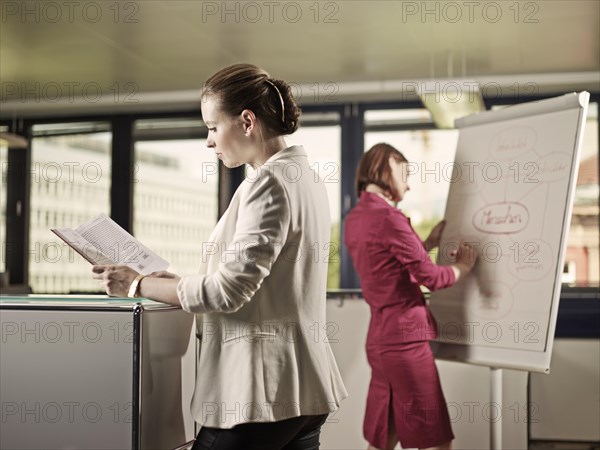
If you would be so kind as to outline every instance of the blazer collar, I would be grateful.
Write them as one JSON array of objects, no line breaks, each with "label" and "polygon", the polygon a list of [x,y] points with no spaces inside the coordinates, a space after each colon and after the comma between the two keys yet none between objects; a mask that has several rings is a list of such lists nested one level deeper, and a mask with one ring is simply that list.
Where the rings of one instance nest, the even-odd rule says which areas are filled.
[{"label": "blazer collar", "polygon": [[366,204],[366,205],[381,206],[385,205],[396,209],[393,203],[386,200],[378,195],[374,193],[363,191],[360,197],[360,202]]},{"label": "blazer collar", "polygon": [[300,156],[308,157],[307,153],[301,145],[294,145],[279,151],[271,156],[265,163],[276,161],[280,159],[287,158],[292,158]]}]

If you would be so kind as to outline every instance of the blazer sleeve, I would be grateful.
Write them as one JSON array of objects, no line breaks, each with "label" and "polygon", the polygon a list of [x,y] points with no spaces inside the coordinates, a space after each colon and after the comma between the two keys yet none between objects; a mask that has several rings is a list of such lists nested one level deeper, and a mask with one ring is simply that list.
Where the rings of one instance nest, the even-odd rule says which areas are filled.
[{"label": "blazer sleeve", "polygon": [[194,275],[183,277],[176,288],[183,309],[192,313],[215,312],[235,312],[252,298],[270,272],[273,264],[279,255],[286,240],[290,222],[290,204],[284,188],[271,172],[265,171],[265,175],[253,181],[240,199],[240,203],[233,240],[227,248],[216,272],[204,275]]},{"label": "blazer sleeve", "polygon": [[426,286],[429,290],[433,291],[451,286],[455,283],[455,277],[454,272],[451,267],[438,265],[433,262],[429,256],[422,241],[409,224],[408,220],[403,214],[398,211],[388,215],[385,220],[383,236],[384,241],[393,255],[403,266],[409,275],[411,282]]}]

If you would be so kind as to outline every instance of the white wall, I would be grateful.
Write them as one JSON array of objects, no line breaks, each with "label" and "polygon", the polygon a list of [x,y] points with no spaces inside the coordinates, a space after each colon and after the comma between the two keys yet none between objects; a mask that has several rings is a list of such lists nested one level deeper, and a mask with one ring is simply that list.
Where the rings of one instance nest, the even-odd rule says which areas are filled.
[{"label": "white wall", "polygon": [[560,440],[600,441],[600,341],[596,339],[556,339],[554,343],[550,375],[532,374],[530,382],[531,388],[531,401],[538,409],[538,413],[532,417],[531,432],[531,439]]}]

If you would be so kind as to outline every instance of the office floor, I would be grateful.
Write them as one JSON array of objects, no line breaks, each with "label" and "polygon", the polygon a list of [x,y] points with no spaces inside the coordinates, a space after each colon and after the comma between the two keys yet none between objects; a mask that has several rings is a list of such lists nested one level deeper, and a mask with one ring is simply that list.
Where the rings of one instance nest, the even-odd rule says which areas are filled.
[{"label": "office floor", "polygon": [[529,446],[529,450],[594,450],[600,450],[600,442],[583,443],[567,442],[534,441],[532,441]]}]

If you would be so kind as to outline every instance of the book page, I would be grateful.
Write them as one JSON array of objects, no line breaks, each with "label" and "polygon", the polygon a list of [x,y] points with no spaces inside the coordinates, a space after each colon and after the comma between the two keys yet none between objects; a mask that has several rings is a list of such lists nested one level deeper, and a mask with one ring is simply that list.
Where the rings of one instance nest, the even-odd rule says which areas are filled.
[{"label": "book page", "polygon": [[113,220],[105,214],[101,214],[88,222],[81,225],[74,230],[77,233],[86,241],[97,249],[99,253],[104,255],[115,264],[123,264],[142,274],[146,275],[156,271],[160,271],[167,270],[169,263],[160,257],[136,239]]},{"label": "book page", "polygon": [[93,244],[84,239],[79,233],[74,230],[66,228],[50,230],[54,233],[90,263],[98,265],[116,264],[117,263],[104,254]]}]

